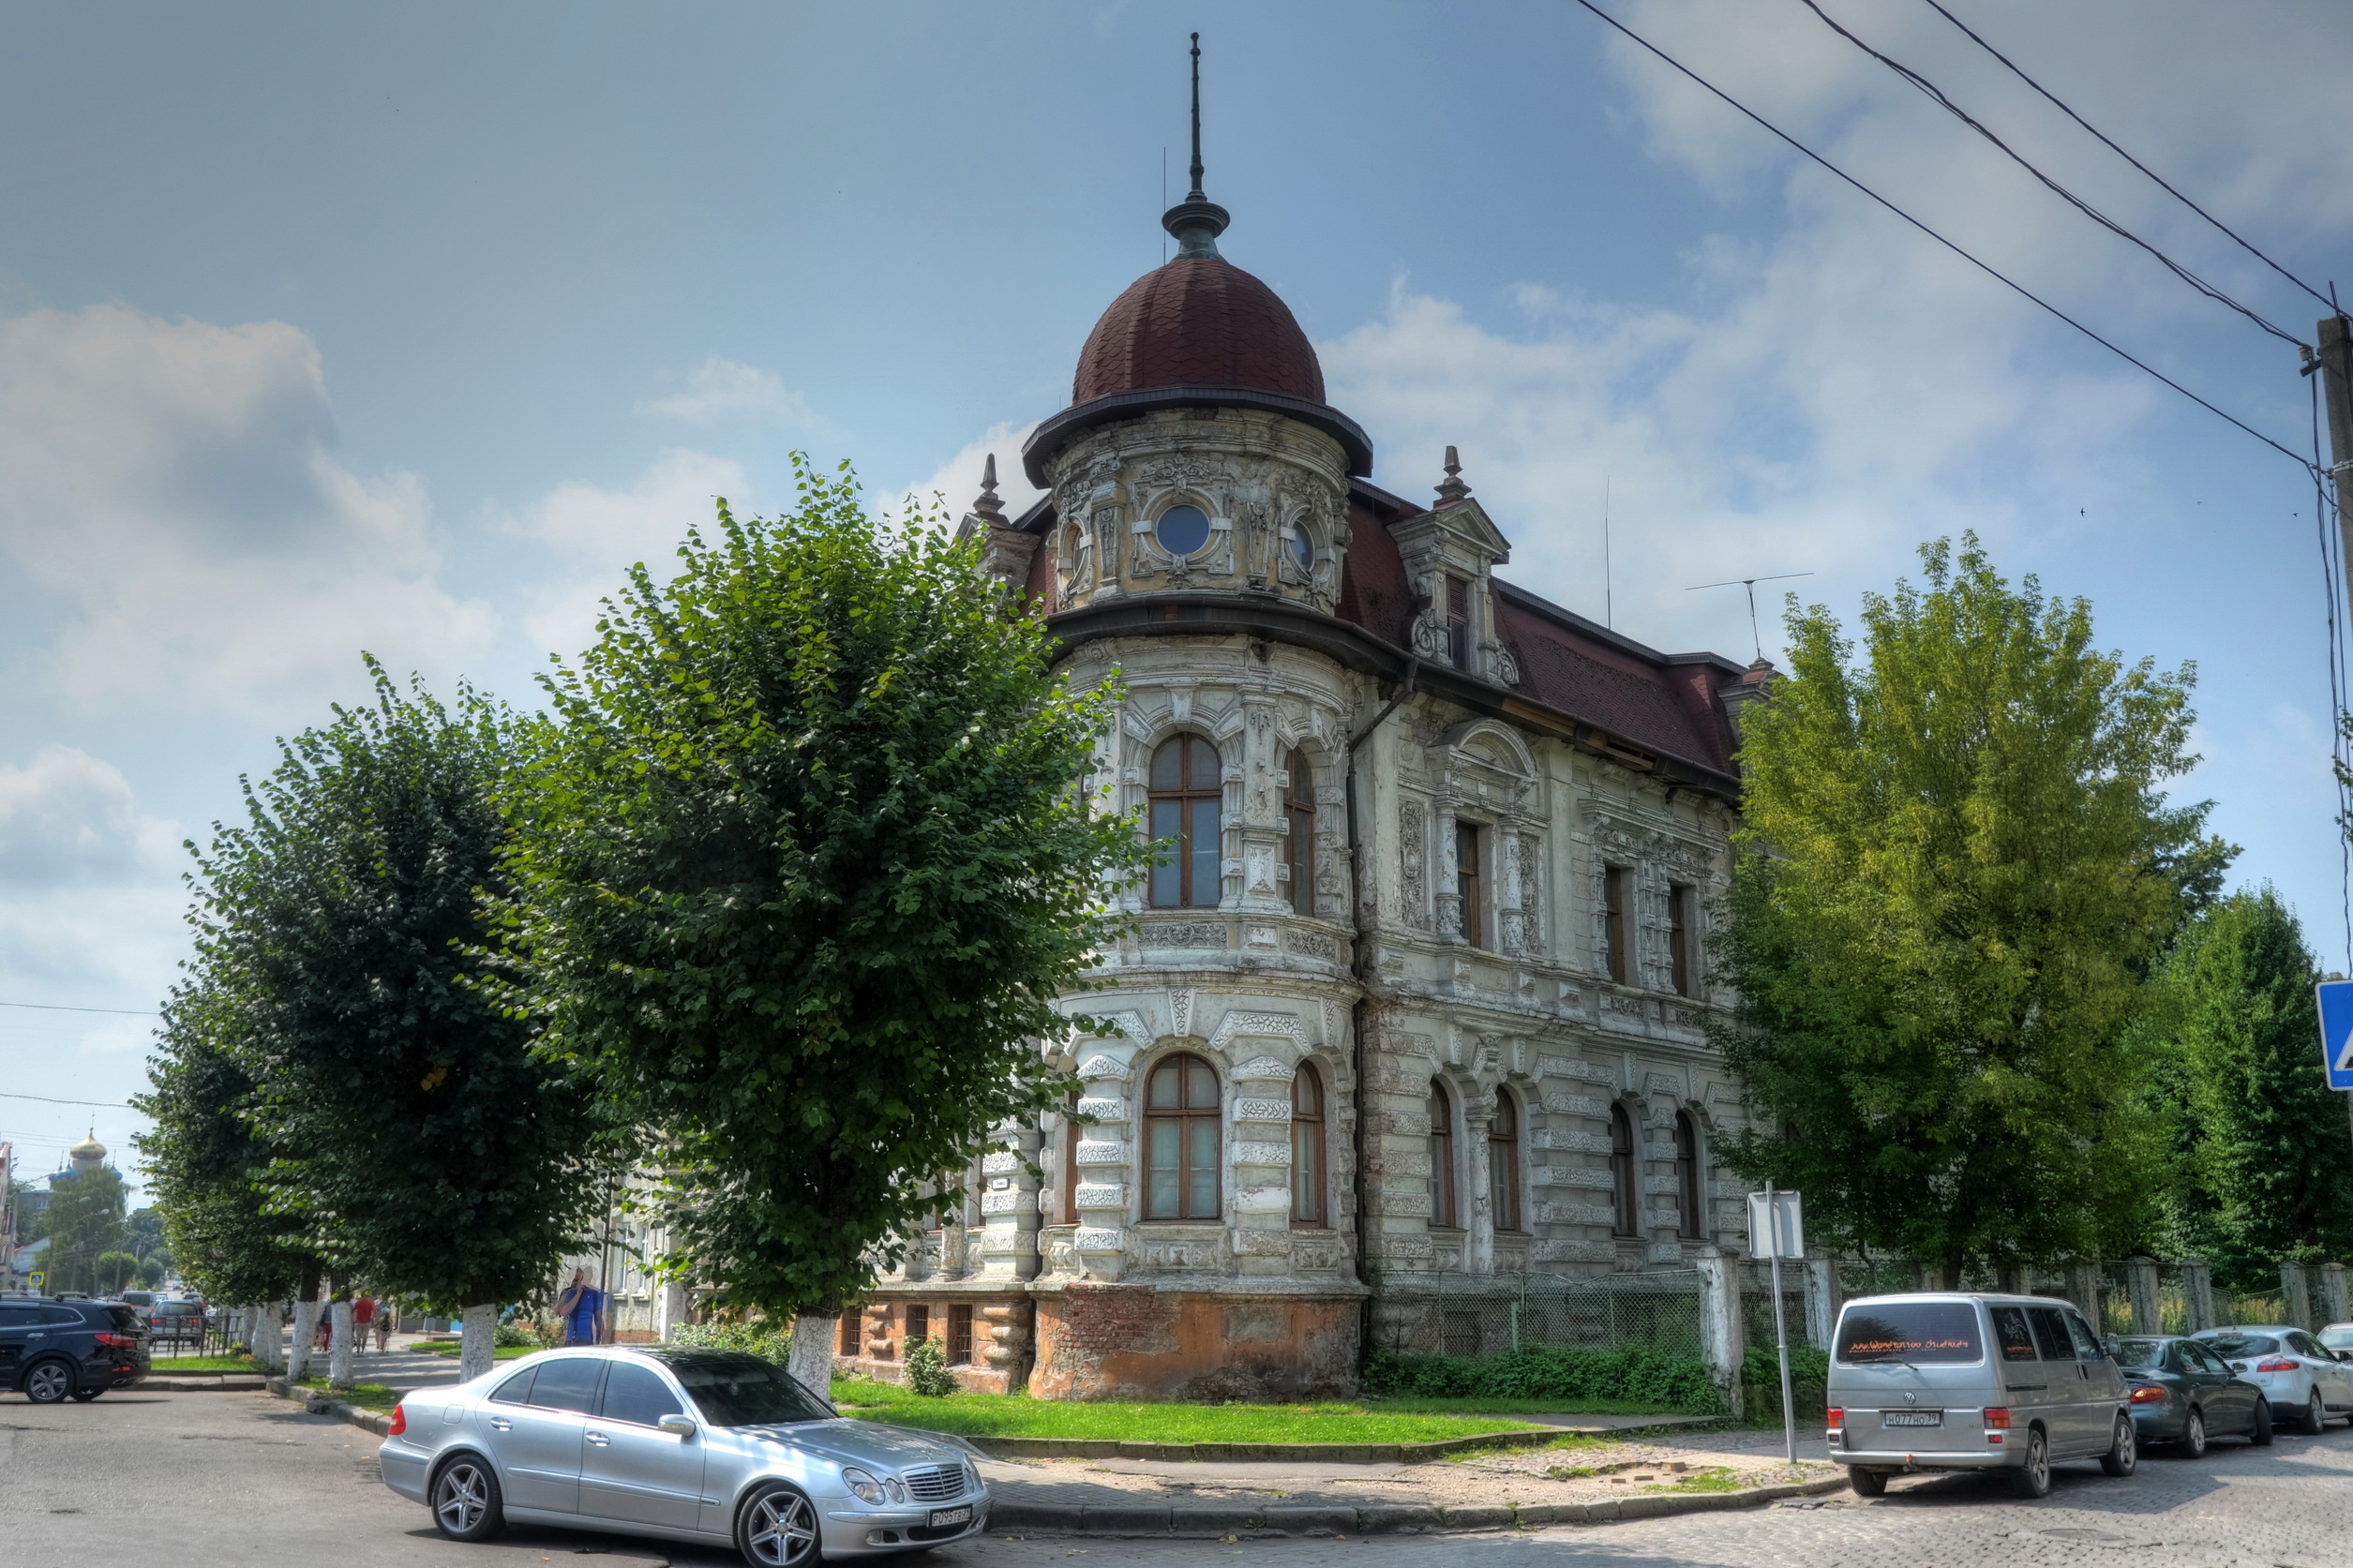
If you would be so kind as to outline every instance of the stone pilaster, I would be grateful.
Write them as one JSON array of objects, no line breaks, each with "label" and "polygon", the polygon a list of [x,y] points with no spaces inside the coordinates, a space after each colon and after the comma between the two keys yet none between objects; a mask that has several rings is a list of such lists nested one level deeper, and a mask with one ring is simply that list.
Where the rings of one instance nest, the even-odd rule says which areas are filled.
[{"label": "stone pilaster", "polygon": [[1843,1296],[1836,1262],[1829,1257],[1814,1256],[1804,1262],[1806,1309],[1806,1330],[1808,1342],[1818,1348],[1829,1350]]},{"label": "stone pilaster", "polygon": [[1036,1127],[1007,1129],[1000,1147],[984,1156],[981,1163],[982,1188],[980,1201],[982,1222],[971,1272],[987,1280],[1027,1280],[1038,1273],[1039,1180],[1034,1172],[1042,1139]]},{"label": "stone pilaster", "polygon": [[2126,1262],[2128,1292],[2133,1316],[2132,1331],[2137,1335],[2161,1334],[2157,1264],[2147,1256],[2136,1256]]},{"label": "stone pilaster", "polygon": [[1233,1218],[1236,1272],[1242,1276],[1277,1277],[1290,1272],[1291,1090],[1296,1069],[1266,1054],[1236,1065],[1232,1121],[1232,1166],[1234,1189],[1229,1206]]},{"label": "stone pilaster", "polygon": [[2353,1320],[2353,1300],[2348,1299],[2347,1271],[2342,1262],[2331,1262],[2320,1266],[2318,1271],[2321,1309],[2331,1324]]},{"label": "stone pilaster", "polygon": [[1741,1371],[1745,1355],[1745,1326],[1740,1262],[1711,1247],[1702,1247],[1695,1262],[1701,1278],[1701,1325],[1702,1353],[1723,1397],[1727,1412],[1736,1418],[1744,1414]]}]

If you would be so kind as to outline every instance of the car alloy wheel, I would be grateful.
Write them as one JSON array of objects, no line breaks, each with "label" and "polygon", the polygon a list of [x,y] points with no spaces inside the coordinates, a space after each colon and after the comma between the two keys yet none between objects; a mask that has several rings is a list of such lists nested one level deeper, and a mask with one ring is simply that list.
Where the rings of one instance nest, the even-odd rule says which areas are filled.
[{"label": "car alloy wheel", "polygon": [[496,1476],[487,1464],[471,1456],[462,1456],[446,1465],[434,1478],[429,1499],[436,1528],[449,1539],[469,1543],[486,1541],[500,1533],[503,1527],[502,1501]]},{"label": "car alloy wheel", "polygon": [[73,1392],[75,1381],[71,1369],[62,1363],[49,1361],[38,1364],[25,1375],[22,1387],[29,1400],[37,1404],[52,1404],[61,1401]]},{"label": "car alloy wheel", "polygon": [[752,1498],[744,1507],[739,1531],[739,1547],[746,1558],[760,1568],[800,1568],[814,1561],[817,1554],[817,1516],[807,1499],[796,1489],[780,1484],[768,1487]]},{"label": "car alloy wheel", "polygon": [[2309,1434],[2317,1435],[2323,1431],[2327,1419],[2324,1403],[2316,1387],[2309,1393],[2303,1422],[2304,1430]]},{"label": "car alloy wheel", "polygon": [[2112,1477],[2128,1477],[2136,1471],[2137,1461],[2137,1441],[2136,1426],[2128,1415],[2120,1414],[2117,1420],[2110,1449],[2101,1456],[2100,1462],[2104,1472]]},{"label": "car alloy wheel", "polygon": [[2035,1428],[2028,1432],[2024,1462],[2021,1467],[2009,1472],[2010,1484],[2015,1494],[2023,1498],[2042,1498],[2049,1493],[2051,1474],[2046,1438],[2041,1429]]},{"label": "car alloy wheel", "polygon": [[2208,1436],[2202,1412],[2194,1407],[2187,1414],[2180,1447],[2183,1456],[2194,1459],[2203,1457],[2208,1446]]}]

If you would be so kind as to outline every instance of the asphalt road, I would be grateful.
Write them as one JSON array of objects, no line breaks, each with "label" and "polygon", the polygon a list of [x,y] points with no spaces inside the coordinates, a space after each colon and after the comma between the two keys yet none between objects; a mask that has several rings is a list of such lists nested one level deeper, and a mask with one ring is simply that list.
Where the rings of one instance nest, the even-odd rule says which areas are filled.
[{"label": "asphalt road", "polygon": [[[915,1568],[1095,1568],[1228,1561],[1287,1568],[1930,1568],[2122,1562],[2175,1568],[2353,1568],[2353,1434],[2335,1426],[2318,1440],[2286,1435],[2269,1451],[2221,1443],[2201,1462],[2149,1454],[2135,1479],[2110,1482],[2091,1466],[2064,1466],[2050,1497],[2030,1504],[1976,1477],[1911,1478],[1868,1504],[1853,1500],[1588,1529],[1356,1540],[1146,1541],[1087,1537],[989,1540],[905,1560]],[[589,1554],[618,1564],[713,1568],[737,1562],[731,1555],[570,1531],[514,1531],[491,1546],[461,1546],[440,1539],[420,1508],[395,1496],[376,1477],[372,1436],[263,1395],[138,1395],[37,1408],[16,1396],[0,1396],[0,1562],[10,1568],[83,1568],[94,1562],[152,1567],[374,1568],[382,1563],[517,1568]]]}]

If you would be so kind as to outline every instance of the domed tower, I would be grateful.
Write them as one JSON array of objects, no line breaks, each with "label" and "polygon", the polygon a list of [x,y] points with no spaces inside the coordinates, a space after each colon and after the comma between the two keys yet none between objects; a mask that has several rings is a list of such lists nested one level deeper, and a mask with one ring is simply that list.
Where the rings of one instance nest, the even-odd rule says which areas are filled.
[{"label": "domed tower", "polygon": [[109,1155],[106,1145],[96,1140],[94,1127],[84,1140],[75,1145],[68,1151],[69,1170],[72,1174],[78,1175],[104,1168]]}]

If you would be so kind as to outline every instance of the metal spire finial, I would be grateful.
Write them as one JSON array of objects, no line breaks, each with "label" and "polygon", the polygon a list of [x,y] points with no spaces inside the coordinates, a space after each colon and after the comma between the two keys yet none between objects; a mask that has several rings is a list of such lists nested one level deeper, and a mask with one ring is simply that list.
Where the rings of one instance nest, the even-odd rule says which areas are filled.
[{"label": "metal spire finial", "polygon": [[993,451],[986,457],[980,493],[974,504],[974,514],[984,526],[997,527],[1007,526],[1002,502],[997,492],[997,474],[995,458]]},{"label": "metal spire finial", "polygon": [[1208,201],[1204,190],[1204,166],[1201,154],[1199,72],[1199,33],[1191,37],[1191,188],[1184,202],[1169,209],[1162,217],[1163,228],[1179,241],[1177,259],[1218,256],[1215,241],[1230,223],[1230,215],[1221,207]]}]

